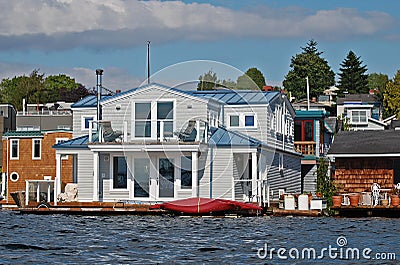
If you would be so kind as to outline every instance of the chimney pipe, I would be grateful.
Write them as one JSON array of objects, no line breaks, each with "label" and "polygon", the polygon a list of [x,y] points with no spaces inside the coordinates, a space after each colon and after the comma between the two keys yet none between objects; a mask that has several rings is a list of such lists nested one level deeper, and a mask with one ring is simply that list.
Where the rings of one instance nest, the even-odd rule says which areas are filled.
[{"label": "chimney pipe", "polygon": [[100,104],[102,89],[102,78],[103,70],[101,69],[96,69],[97,83],[96,85],[97,89],[97,121],[100,121],[102,118],[101,108]]}]

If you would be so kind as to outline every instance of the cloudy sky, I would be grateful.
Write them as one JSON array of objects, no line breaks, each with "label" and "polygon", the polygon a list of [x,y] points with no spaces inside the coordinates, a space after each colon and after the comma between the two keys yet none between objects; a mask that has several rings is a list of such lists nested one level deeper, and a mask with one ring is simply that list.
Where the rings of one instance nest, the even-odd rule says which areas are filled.
[{"label": "cloudy sky", "polygon": [[16,1],[0,0],[0,79],[30,73],[34,68],[47,75],[65,73],[88,87],[94,87],[96,82],[95,68],[104,68],[103,84],[110,89],[126,89],[135,87],[146,79],[146,41],[151,40],[151,73],[156,75],[152,80],[168,84],[193,80],[211,68],[222,79],[236,79],[239,74],[251,67],[256,67],[262,71],[268,84],[280,85],[289,70],[290,58],[301,51],[309,39],[318,41],[318,48],[336,73],[350,49],[355,52],[367,66],[369,73],[375,72],[387,74],[391,79],[400,67],[400,54],[398,50],[400,42],[400,2],[391,0],[367,1],[276,0],[242,1],[219,0],[213,1],[149,1],[119,0],[20,0]]}]

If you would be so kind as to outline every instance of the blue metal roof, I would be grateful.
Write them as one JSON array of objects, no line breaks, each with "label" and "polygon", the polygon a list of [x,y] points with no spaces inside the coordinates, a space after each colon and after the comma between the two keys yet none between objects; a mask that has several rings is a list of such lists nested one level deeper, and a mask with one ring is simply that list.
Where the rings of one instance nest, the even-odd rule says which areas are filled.
[{"label": "blue metal roof", "polygon": [[[54,145],[53,148],[58,149],[68,148],[69,149],[84,148],[88,148],[88,144],[89,136],[87,135],[85,136],[78,137],[67,141],[65,141]],[[93,139],[93,141],[97,141],[97,137],[96,139]]]},{"label": "blue metal roof", "polygon": [[[145,88],[149,86],[154,85],[168,89],[174,91],[201,98],[210,98],[224,102],[226,104],[233,105],[256,104],[267,104],[280,92],[272,91],[264,91],[242,90],[231,90],[223,89],[219,90],[201,91],[187,91],[158,84],[152,83],[141,87],[128,90],[127,91],[110,96],[102,96],[101,102],[102,101],[110,99],[114,97],[118,97],[122,95],[130,93],[136,90]],[[86,97],[75,103],[70,107],[75,108],[82,108],[97,107],[97,99],[96,95],[90,95]]]},{"label": "blue metal roof", "polygon": [[230,131],[226,129],[221,127],[217,128],[211,127],[213,128],[210,128],[212,134],[210,138],[209,142],[211,145],[220,146],[226,146],[224,147],[232,146],[255,147],[261,146],[262,142],[256,139],[240,133],[238,132]]},{"label": "blue metal roof", "polygon": [[268,104],[273,98],[279,94],[279,92],[273,91],[263,91],[241,90],[218,90],[216,91],[191,91],[187,92],[190,93],[194,96],[202,97],[207,98],[212,98],[223,102],[229,105],[236,105],[259,104]]}]

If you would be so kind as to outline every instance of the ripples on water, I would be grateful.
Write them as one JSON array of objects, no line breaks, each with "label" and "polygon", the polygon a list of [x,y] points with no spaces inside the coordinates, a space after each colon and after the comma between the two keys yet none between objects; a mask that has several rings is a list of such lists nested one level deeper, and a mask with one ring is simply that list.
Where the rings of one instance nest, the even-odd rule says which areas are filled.
[{"label": "ripples on water", "polygon": [[[269,247],[291,249],[314,248],[319,250],[330,245],[336,247],[336,241],[339,236],[346,236],[348,243],[348,247],[369,248],[376,252],[396,252],[399,261],[400,220],[379,218],[361,219],[266,217],[240,218],[188,218],[163,216],[103,216],[97,217],[58,215],[50,216],[21,215],[3,210],[0,214],[0,264],[20,264],[179,264],[310,264],[310,260],[297,260],[283,261],[276,258],[263,260],[258,258],[256,251],[267,243]],[[319,264],[399,264],[393,261],[384,263],[380,262],[347,260],[336,260],[325,259],[314,262]]]}]

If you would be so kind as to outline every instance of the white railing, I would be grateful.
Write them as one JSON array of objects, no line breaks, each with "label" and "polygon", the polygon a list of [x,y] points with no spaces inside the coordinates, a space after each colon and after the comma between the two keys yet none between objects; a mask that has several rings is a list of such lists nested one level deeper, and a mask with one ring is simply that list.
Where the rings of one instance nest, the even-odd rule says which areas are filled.
[{"label": "white railing", "polygon": [[[56,203],[57,194],[55,186],[55,180],[26,180],[26,188],[25,195],[26,193],[25,201],[26,205],[28,205],[28,202],[30,201],[43,202],[41,201],[49,202],[47,203],[52,202]],[[52,198],[52,194],[53,196],[53,200],[51,200]]]},{"label": "white railing", "polygon": [[[233,179],[233,194],[234,200],[248,202],[257,202],[261,206],[268,206],[269,208],[270,202],[270,188],[266,180],[256,180],[255,183],[256,187],[252,187],[253,183],[254,183],[252,179]],[[245,184],[245,186],[240,184]],[[255,192],[255,194],[252,193]]]}]

